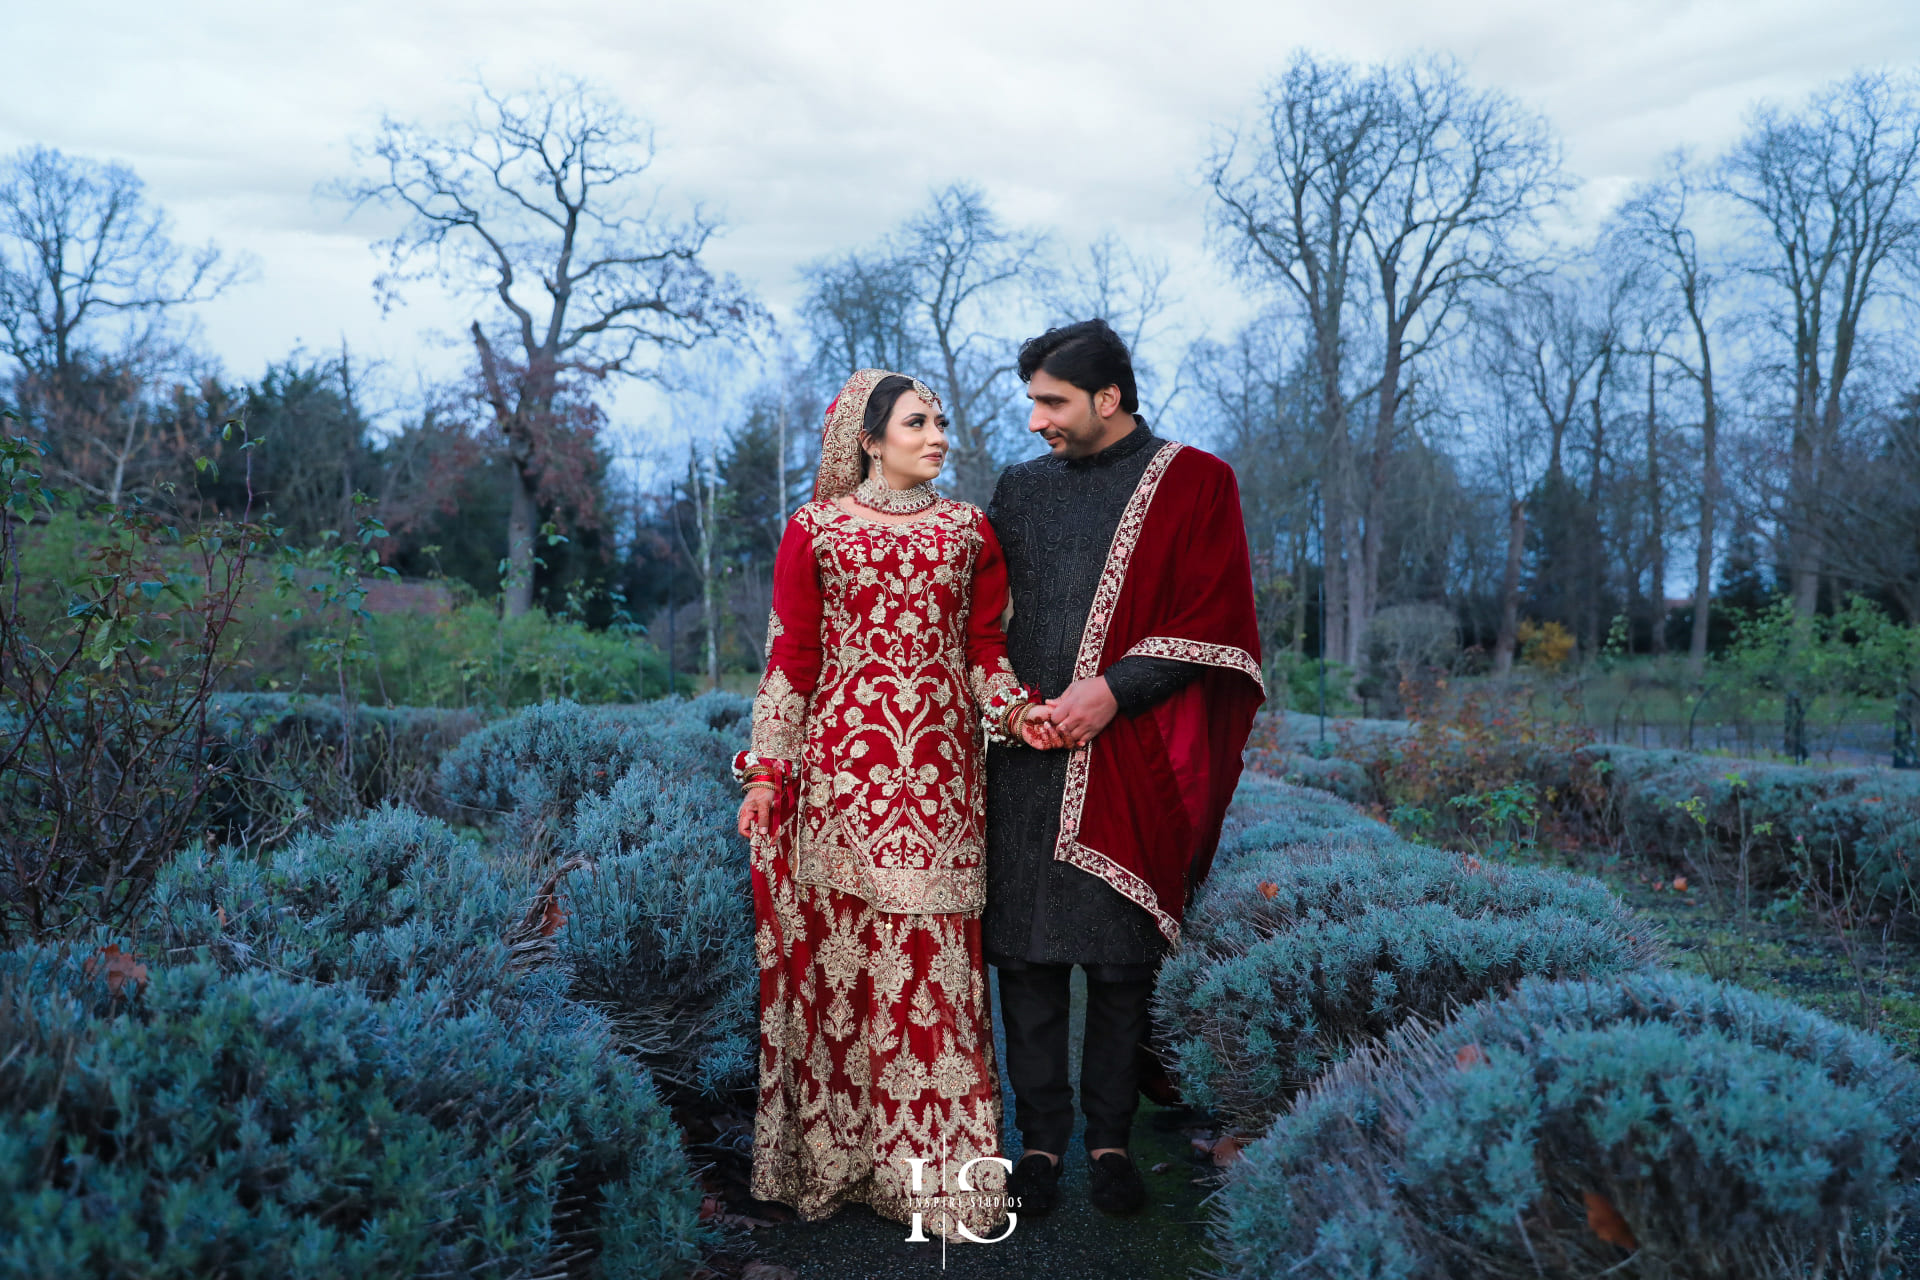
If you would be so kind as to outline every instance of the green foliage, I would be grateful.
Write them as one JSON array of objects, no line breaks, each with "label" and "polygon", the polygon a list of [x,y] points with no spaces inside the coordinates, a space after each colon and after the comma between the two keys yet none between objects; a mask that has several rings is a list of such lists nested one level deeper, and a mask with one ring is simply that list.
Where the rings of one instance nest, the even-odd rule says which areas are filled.
[{"label": "green foliage", "polygon": [[[210,759],[209,702],[239,656],[235,622],[254,569],[274,553],[278,530],[257,522],[214,519],[184,526],[149,508],[131,503],[100,510],[92,544],[78,566],[67,566],[61,584],[36,583],[40,598],[0,591],[0,891],[0,943],[17,936],[50,936],[78,922],[124,923],[137,912],[152,873],[184,840],[210,791],[226,776],[223,762]],[[0,569],[10,585],[20,584],[22,533],[62,501],[44,482],[38,445],[0,436]],[[49,622],[44,604],[51,589],[65,596],[64,615]]]},{"label": "green foliage", "polygon": [[0,956],[0,1040],[14,1051],[0,1057],[0,1272],[33,1277],[308,1277],[442,1275],[571,1275],[597,1251],[598,1275],[635,1278],[685,1273],[699,1253],[698,1198],[669,1117],[644,1074],[616,1052],[603,1022],[584,1009],[539,991],[510,1006],[456,1010],[432,990],[377,1002],[354,987],[311,984],[264,971],[227,974],[205,962],[157,966],[143,988],[124,978],[117,994],[78,955],[31,944]]},{"label": "green foliage", "polygon": [[239,848],[189,849],[157,875],[140,949],[152,954],[209,958],[231,973],[259,969],[321,983],[353,983],[380,1000],[431,990],[464,1009],[511,984],[506,933],[530,907],[536,892],[531,873],[513,861],[487,856],[475,842],[456,835],[441,821],[387,806],[321,834],[306,834],[258,858]]},{"label": "green foliage", "polygon": [[1326,1076],[1246,1152],[1222,1196],[1215,1241],[1230,1277],[1300,1276],[1325,1280],[1626,1276],[1745,1280],[1884,1275],[1920,1171],[1920,1074],[1882,1042],[1783,1000],[1672,973],[1643,971],[1583,982],[1525,981],[1511,997],[1478,1004],[1435,1032],[1412,1025]]},{"label": "green foliage", "polygon": [[1353,695],[1354,672],[1348,665],[1338,662],[1307,658],[1284,649],[1273,658],[1274,670],[1268,686],[1286,689],[1287,708],[1299,712],[1316,715],[1321,709],[1322,687],[1322,669],[1324,665],[1325,714],[1329,716],[1349,716],[1358,714],[1362,707]]},{"label": "green foliage", "polygon": [[1850,594],[1842,608],[1830,615],[1798,616],[1790,599],[1779,598],[1736,625],[1732,643],[1721,661],[1726,681],[1742,689],[1800,693],[1803,697],[1888,698],[1910,685],[1920,686],[1920,626],[1901,626],[1865,597]]},{"label": "green foliage", "polygon": [[596,630],[537,610],[503,620],[491,602],[466,602],[440,614],[377,614],[367,629],[374,656],[367,694],[405,705],[475,708],[491,712],[557,698],[586,703],[634,702],[667,694],[666,656],[645,639],[625,629]]},{"label": "green foliage", "polygon": [[1226,835],[1209,880],[1188,916],[1184,945],[1161,970],[1156,996],[1158,1020],[1189,1096],[1252,1126],[1263,1125],[1295,1092],[1359,1046],[1414,1018],[1433,1018],[1527,976],[1579,976],[1615,973],[1648,963],[1659,954],[1652,932],[1598,882],[1550,870],[1504,866],[1405,842],[1378,821],[1289,787],[1251,778],[1238,797],[1245,824]]}]

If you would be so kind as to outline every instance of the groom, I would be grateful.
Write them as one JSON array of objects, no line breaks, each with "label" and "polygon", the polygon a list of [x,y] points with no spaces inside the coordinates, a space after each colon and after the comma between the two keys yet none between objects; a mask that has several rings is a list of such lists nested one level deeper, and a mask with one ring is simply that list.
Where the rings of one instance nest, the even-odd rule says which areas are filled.
[{"label": "groom", "polygon": [[1136,1050],[1146,1036],[1154,973],[1177,936],[1184,906],[1210,864],[1255,711],[1263,698],[1248,550],[1233,471],[1219,458],[1155,435],[1140,416],[1130,353],[1105,320],[1057,327],[1023,345],[1017,365],[1033,407],[1028,428],[1046,441],[1051,454],[1007,469],[987,510],[1006,557],[1013,601],[1006,636],[1014,670],[1046,695],[1070,752],[995,746],[988,759],[985,957],[997,967],[1010,1082],[1025,1154],[1006,1186],[1025,1214],[1050,1209],[1074,1117],[1068,1069],[1069,984],[1073,965],[1086,971],[1087,1005],[1080,1088],[1093,1203],[1107,1213],[1134,1213],[1145,1203],[1145,1185],[1126,1152],[1139,1089]]}]

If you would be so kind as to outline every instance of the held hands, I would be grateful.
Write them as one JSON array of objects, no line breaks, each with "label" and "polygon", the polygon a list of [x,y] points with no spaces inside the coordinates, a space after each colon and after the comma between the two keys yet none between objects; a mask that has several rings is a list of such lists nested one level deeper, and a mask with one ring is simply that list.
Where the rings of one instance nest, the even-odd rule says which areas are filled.
[{"label": "held hands", "polygon": [[1051,727],[1063,741],[1060,745],[1077,747],[1090,740],[1110,724],[1118,712],[1118,703],[1104,677],[1096,676],[1075,681],[1058,697],[1051,700],[1042,708],[1036,708],[1030,717],[1046,713]]},{"label": "held hands", "polygon": [[1030,747],[1041,750],[1058,749],[1069,745],[1052,723],[1053,711],[1049,704],[1035,704],[1028,707],[1022,714],[1018,736]]}]

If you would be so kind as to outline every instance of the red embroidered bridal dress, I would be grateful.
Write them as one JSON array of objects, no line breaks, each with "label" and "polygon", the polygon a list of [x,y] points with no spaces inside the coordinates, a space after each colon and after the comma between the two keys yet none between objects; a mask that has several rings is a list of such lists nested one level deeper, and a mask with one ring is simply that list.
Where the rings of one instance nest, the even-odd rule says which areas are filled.
[{"label": "red embroidered bridal dress", "polygon": [[[752,752],[781,770],[772,835],[753,839],[753,883],[761,990],[761,1062],[752,1187],[755,1196],[788,1204],[812,1220],[858,1200],[901,1222],[923,1207],[926,1231],[952,1233],[924,1201],[946,1190],[958,1221],[978,1235],[993,1233],[1004,1216],[998,1205],[974,1204],[955,1184],[959,1168],[971,1158],[1000,1155],[1000,1107],[979,916],[985,896],[982,709],[1002,706],[1019,693],[998,622],[1009,600],[1005,566],[992,530],[977,507],[944,499],[904,524],[862,518],[819,496],[791,518],[775,562],[768,665],[754,705]],[[878,371],[862,371],[830,409],[818,495],[849,491],[846,453]],[[977,1193],[997,1192],[1004,1181],[997,1165],[978,1164],[971,1180]],[[916,1192],[912,1159],[925,1160]]]}]

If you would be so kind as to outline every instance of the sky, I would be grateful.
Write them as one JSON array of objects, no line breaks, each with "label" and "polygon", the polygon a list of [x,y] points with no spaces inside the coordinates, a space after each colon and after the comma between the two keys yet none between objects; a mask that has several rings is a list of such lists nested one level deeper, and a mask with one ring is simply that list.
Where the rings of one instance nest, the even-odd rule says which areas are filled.
[{"label": "sky", "polygon": [[792,312],[801,263],[874,240],[916,209],[936,184],[974,180],[1008,221],[1048,226],[1070,247],[1108,230],[1174,264],[1182,332],[1226,334],[1246,306],[1208,254],[1200,165],[1213,139],[1251,112],[1261,88],[1298,48],[1364,63],[1432,51],[1458,57],[1474,79],[1546,114],[1564,142],[1576,217],[1594,218],[1679,145],[1711,154],[1735,139],[1756,100],[1791,102],[1858,67],[1920,67],[1920,4],[1912,0],[1356,0],[1304,4],[1294,0],[1062,0],[952,4],[554,0],[538,5],[487,0],[175,0],[171,3],[0,0],[0,42],[8,48],[9,82],[0,96],[0,151],[35,142],[133,166],[189,243],[211,239],[257,263],[250,282],[197,311],[206,343],[233,377],[250,378],[300,344],[317,353],[345,341],[396,379],[449,369],[468,310],[423,284],[384,315],[371,287],[380,262],[368,247],[390,224],[319,193],[328,182],[353,175],[352,140],[369,136],[383,115],[430,124],[462,115],[479,79],[508,90],[548,74],[579,75],[610,90],[655,127],[666,202],[697,200],[726,224],[710,260],[753,286],[778,315]]}]

